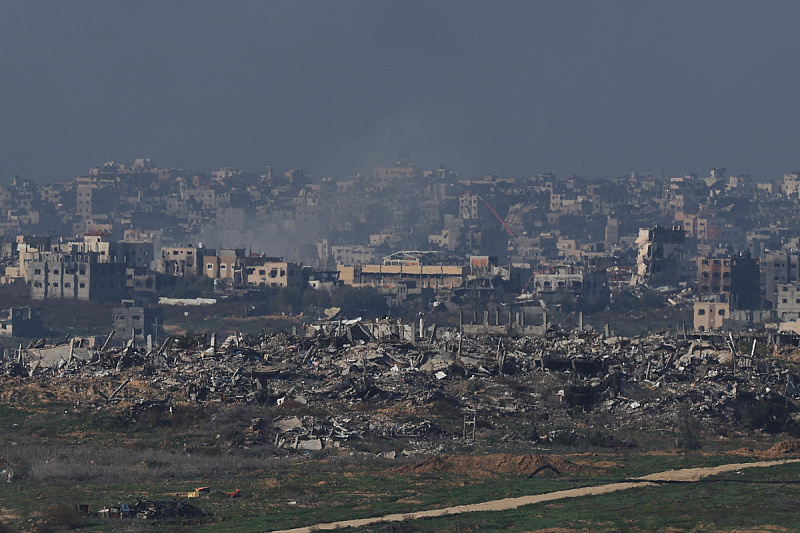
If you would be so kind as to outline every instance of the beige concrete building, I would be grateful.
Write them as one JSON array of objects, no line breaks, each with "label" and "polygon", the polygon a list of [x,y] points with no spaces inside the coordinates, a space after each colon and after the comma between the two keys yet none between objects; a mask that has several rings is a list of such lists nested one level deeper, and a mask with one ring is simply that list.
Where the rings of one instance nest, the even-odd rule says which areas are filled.
[{"label": "beige concrete building", "polygon": [[465,284],[470,270],[463,258],[444,252],[422,251],[403,251],[384,257],[381,264],[368,264],[352,266],[338,266],[341,280],[347,285],[362,286],[369,286],[385,289],[400,287],[413,288],[417,290],[429,288],[434,290],[459,288]]},{"label": "beige concrete building", "polygon": [[157,264],[157,272],[180,276],[198,276],[203,265],[203,258],[206,251],[204,248],[191,246],[179,246],[177,247],[161,247],[161,256]]},{"label": "beige concrete building", "polygon": [[467,192],[459,196],[459,217],[464,220],[478,220],[478,203],[479,199],[478,195]]},{"label": "beige concrete building", "polygon": [[712,331],[722,328],[723,322],[730,314],[730,303],[726,302],[706,301],[699,301],[694,303],[694,329],[697,331]]},{"label": "beige concrete building", "polygon": [[202,270],[204,276],[213,279],[219,279],[230,280],[236,282],[242,282],[242,269],[247,251],[243,249],[221,249],[216,253],[210,249],[203,257],[203,265]]},{"label": "beige concrete building", "polygon": [[297,287],[303,284],[302,267],[296,263],[283,261],[282,258],[274,258],[262,256],[247,258],[243,271],[243,276],[246,283],[253,285],[258,285],[272,287],[285,287],[292,286]]},{"label": "beige concrete building", "polygon": [[406,180],[415,178],[420,176],[419,170],[411,165],[399,164],[392,167],[376,167],[374,170],[374,176],[376,180],[385,185],[394,180]]},{"label": "beige concrete building", "polygon": [[800,173],[796,172],[785,174],[783,180],[781,184],[781,189],[783,193],[787,196],[793,195],[797,195],[800,191]]},{"label": "beige concrete building", "polygon": [[353,267],[339,266],[340,278],[346,285],[382,287],[392,287],[413,282],[417,288],[450,289],[461,287],[464,283],[469,270],[467,266],[411,265],[376,265],[372,264]]}]

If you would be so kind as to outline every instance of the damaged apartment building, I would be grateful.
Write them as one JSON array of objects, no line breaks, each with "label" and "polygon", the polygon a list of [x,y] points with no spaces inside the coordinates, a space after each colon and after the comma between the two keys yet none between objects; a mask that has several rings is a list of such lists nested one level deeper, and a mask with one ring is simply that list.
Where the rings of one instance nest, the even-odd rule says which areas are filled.
[{"label": "damaged apartment building", "polygon": [[767,254],[761,261],[762,266],[763,286],[767,303],[776,313],[778,319],[782,322],[791,322],[800,320],[800,253],[788,251],[778,251]]},{"label": "damaged apartment building", "polygon": [[152,260],[153,248],[151,243],[110,242],[108,233],[90,232],[80,241],[63,241],[32,247],[24,243],[20,244],[20,273],[30,285],[32,299],[61,298],[112,300],[124,298],[132,287],[131,281],[138,275],[146,275]]},{"label": "damaged apartment building", "polygon": [[0,310],[0,337],[32,337],[40,335],[42,331],[42,324],[41,313],[39,309],[28,307],[14,307]]},{"label": "damaged apartment building", "polygon": [[583,268],[572,265],[556,265],[542,266],[533,276],[533,292],[546,303],[553,303],[567,299],[576,301],[587,306],[605,306],[610,300],[610,289],[606,269]]},{"label": "damaged apartment building", "polygon": [[682,264],[685,239],[685,232],[681,226],[666,228],[658,225],[652,228],[641,229],[635,243],[638,247],[636,275],[633,281],[638,284],[644,284],[652,287],[668,285],[677,286],[686,275]]},{"label": "damaged apartment building", "polygon": [[724,321],[732,320],[747,323],[751,321],[752,311],[761,309],[760,278],[758,261],[750,257],[749,252],[730,257],[697,257],[697,300],[694,305],[694,326],[696,331],[709,331],[721,328]]},{"label": "damaged apartment building", "polygon": [[367,287],[373,287],[395,300],[402,301],[413,295],[419,296],[425,291],[435,292],[460,288],[465,283],[469,270],[462,257],[446,252],[424,251],[403,251],[384,257],[380,264],[367,264],[351,266],[338,266],[341,281],[347,285]]},{"label": "damaged apartment building", "polygon": [[245,248],[222,248],[218,250],[206,248],[202,245],[190,246],[162,247],[157,269],[161,273],[181,277],[206,277],[220,283],[240,283],[259,286],[278,287],[301,286],[303,281],[302,265],[292,262],[285,261],[280,257],[273,257],[262,254],[247,254]]},{"label": "damaged apartment building", "polygon": [[798,257],[792,253],[780,252],[770,253],[759,261],[751,257],[748,251],[729,257],[701,257],[697,259],[698,276],[697,283],[697,300],[694,304],[694,326],[697,331],[708,331],[716,329],[739,329],[743,327],[753,327],[761,323],[778,321],[782,328],[794,330],[800,318],[800,286],[797,282]]},{"label": "damaged apartment building", "polygon": [[154,342],[158,343],[163,336],[164,313],[162,308],[148,306],[145,301],[131,300],[122,300],[121,306],[113,309],[113,321],[114,335],[120,339],[127,340],[133,339],[137,342],[143,342],[149,338]]},{"label": "damaged apartment building", "polygon": [[468,258],[446,251],[401,251],[384,257],[380,264],[363,264],[351,266],[338,265],[339,280],[346,285],[375,288],[387,297],[390,304],[425,295],[432,296],[444,292],[450,293],[471,290],[493,290],[504,284],[512,291],[520,291],[520,269],[513,266],[500,266],[496,257],[485,255],[475,255]]},{"label": "damaged apartment building", "polygon": [[81,252],[70,254],[59,252],[44,252],[37,260],[31,261],[28,267],[28,276],[31,286],[31,295],[32,299],[63,298],[110,300],[117,299],[125,296],[127,292],[126,275],[127,271],[125,263],[100,262],[98,254],[91,252]]}]

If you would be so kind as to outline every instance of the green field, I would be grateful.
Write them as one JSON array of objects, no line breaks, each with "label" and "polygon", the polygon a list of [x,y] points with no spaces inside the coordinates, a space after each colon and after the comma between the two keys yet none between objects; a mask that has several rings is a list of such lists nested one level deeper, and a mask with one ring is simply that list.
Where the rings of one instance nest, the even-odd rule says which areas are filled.
[{"label": "green field", "polygon": [[[606,454],[588,453],[553,455],[546,458],[564,471],[543,470],[532,477],[525,473],[493,472],[480,466],[489,455],[477,455],[475,467],[442,471],[414,470],[421,458],[383,459],[369,453],[324,451],[276,457],[269,449],[224,449],[213,447],[185,452],[178,449],[174,435],[158,441],[155,432],[129,439],[109,433],[91,438],[94,443],[65,441],[52,435],[38,439],[33,435],[25,442],[5,441],[1,448],[5,464],[16,468],[11,483],[0,483],[0,507],[4,531],[219,531],[254,532],[312,525],[318,523],[424,510],[610,483],[662,470],[755,461],[758,453],[642,453]],[[501,512],[485,512],[368,526],[357,531],[531,531],[554,528],[560,531],[670,531],[683,530],[726,531],[759,530],[768,525],[796,531],[799,527],[797,511],[800,507],[800,464],[742,470],[709,478],[697,483],[678,483],[632,489],[618,493],[549,502]],[[114,519],[80,515],[75,508],[83,503],[93,511],[122,503],[135,504],[138,500],[182,499],[208,513],[203,518],[154,520]],[[186,498],[196,487],[209,486],[211,491],[196,498]],[[227,497],[238,488],[240,497]]]}]

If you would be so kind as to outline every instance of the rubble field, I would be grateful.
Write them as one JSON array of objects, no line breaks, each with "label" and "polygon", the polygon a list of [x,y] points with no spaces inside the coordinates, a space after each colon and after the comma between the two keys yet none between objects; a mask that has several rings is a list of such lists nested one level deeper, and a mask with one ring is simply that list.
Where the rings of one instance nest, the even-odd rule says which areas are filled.
[{"label": "rubble field", "polygon": [[[189,430],[182,446],[264,447],[287,453],[371,451],[389,458],[459,452],[548,449],[554,446],[655,449],[698,448],[708,442],[786,432],[797,437],[797,401],[800,396],[795,362],[799,352],[792,345],[778,345],[760,337],[651,335],[635,337],[552,331],[543,336],[465,335],[457,329],[434,331],[428,338],[403,339],[391,327],[354,320],[309,327],[303,336],[281,333],[254,335],[233,334],[219,342],[215,335],[174,336],[159,345],[86,348],[76,339],[54,345],[43,339],[6,357],[0,366],[0,402],[46,412],[55,403],[76,414],[118,413],[128,430],[143,422],[190,428],[201,424],[192,414],[209,407],[228,423],[227,433],[193,440]],[[91,435],[91,427],[82,431],[65,437],[81,439]]]}]

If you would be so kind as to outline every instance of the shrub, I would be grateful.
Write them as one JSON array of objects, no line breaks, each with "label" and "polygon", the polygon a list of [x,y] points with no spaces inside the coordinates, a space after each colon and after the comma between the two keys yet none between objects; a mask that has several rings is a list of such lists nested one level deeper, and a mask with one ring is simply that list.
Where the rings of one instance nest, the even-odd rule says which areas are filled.
[{"label": "shrub", "polygon": [[790,416],[792,409],[787,405],[785,401],[769,399],[757,402],[747,407],[743,416],[743,424],[753,429],[760,429],[769,433],[779,433],[790,429],[791,423]]},{"label": "shrub", "polygon": [[678,414],[676,425],[676,447],[680,449],[696,450],[702,448],[701,425],[697,418],[692,415],[689,409],[684,407]]},{"label": "shrub", "polygon": [[57,528],[63,528],[72,529],[81,525],[85,518],[76,507],[65,504],[56,504],[45,509],[43,515],[48,526],[53,526]]}]

